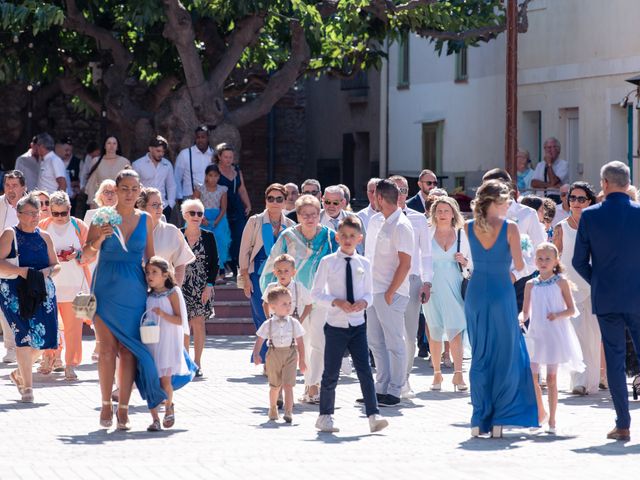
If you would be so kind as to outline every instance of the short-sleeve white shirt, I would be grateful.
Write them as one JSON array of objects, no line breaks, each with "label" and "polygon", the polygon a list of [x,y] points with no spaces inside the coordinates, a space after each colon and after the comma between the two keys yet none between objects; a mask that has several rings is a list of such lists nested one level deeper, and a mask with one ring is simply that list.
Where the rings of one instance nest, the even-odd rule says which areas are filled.
[{"label": "short-sleeve white shirt", "polygon": [[412,255],[410,275],[419,276],[422,282],[431,282],[433,278],[433,268],[431,247],[432,235],[425,215],[407,207],[404,211],[407,217],[410,221],[414,232],[414,250]]},{"label": "short-sleeve white shirt", "polygon": [[[298,315],[302,315],[304,309],[307,305],[311,305],[313,301],[311,294],[308,289],[304,287],[301,283],[291,280],[288,286],[284,287],[289,290],[292,298],[290,314],[291,316],[297,307]],[[263,302],[267,302],[268,293],[276,287],[281,285],[277,282],[271,282],[266,287],[262,297]]]},{"label": "short-sleeve white shirt", "polygon": [[[278,348],[289,347],[295,339],[303,336],[305,332],[304,329],[298,320],[290,316],[282,318],[274,315],[264,322],[257,331],[256,335],[264,339],[272,341],[274,347]],[[271,326],[271,335],[269,334]]]},{"label": "short-sleeve white shirt", "polygon": [[[569,175],[569,164],[566,160],[558,158],[552,165],[553,173],[561,180],[561,184],[568,183]],[[536,166],[531,180],[545,181],[544,176],[546,164],[544,161],[540,161]],[[557,188],[552,188],[546,189],[546,194],[559,194],[559,187]],[[535,195],[541,196],[545,196],[545,190],[537,190]]]},{"label": "short-sleeve white shirt", "polygon": [[52,151],[45,155],[40,166],[40,172],[38,182],[38,188],[47,192],[52,193],[58,190],[58,184],[56,180],[58,178],[66,178],[66,169],[62,159]]},{"label": "short-sleeve white shirt", "polygon": [[[388,288],[399,265],[398,253],[404,253],[412,257],[414,249],[414,238],[413,229],[410,221],[403,213],[400,207],[386,219],[381,212],[371,217],[365,247],[366,256],[372,264],[373,294],[385,293]],[[407,275],[396,293],[403,296],[409,297],[409,275]]]}]

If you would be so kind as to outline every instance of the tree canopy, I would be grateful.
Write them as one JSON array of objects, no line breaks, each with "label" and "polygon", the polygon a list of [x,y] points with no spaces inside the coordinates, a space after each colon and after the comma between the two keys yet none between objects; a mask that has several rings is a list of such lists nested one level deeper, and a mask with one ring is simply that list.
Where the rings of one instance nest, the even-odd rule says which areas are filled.
[{"label": "tree canopy", "polygon": [[[0,44],[4,53],[0,60],[0,84],[20,83],[56,87],[75,98],[79,107],[95,112],[105,111],[110,123],[122,133],[167,129],[188,133],[197,122],[217,126],[224,124],[240,127],[266,114],[295,83],[306,76],[326,74],[349,78],[361,70],[379,66],[385,54],[385,40],[395,41],[402,32],[411,31],[431,39],[437,51],[450,53],[465,46],[492,39],[505,29],[505,13],[502,0],[241,0],[59,0],[49,1],[23,0],[19,1],[0,1]],[[526,11],[529,0],[520,5],[520,30],[526,30]],[[244,102],[232,102],[239,96]]]}]

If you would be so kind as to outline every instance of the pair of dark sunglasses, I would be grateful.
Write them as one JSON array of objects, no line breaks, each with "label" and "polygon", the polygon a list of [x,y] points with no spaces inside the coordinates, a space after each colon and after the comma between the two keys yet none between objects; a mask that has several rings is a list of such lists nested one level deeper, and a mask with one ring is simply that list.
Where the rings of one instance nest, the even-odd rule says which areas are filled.
[{"label": "pair of dark sunglasses", "polygon": [[330,205],[339,206],[341,202],[339,201],[334,201],[324,200],[324,204],[326,205]]},{"label": "pair of dark sunglasses", "polygon": [[436,181],[423,181],[421,182],[428,186],[437,186],[438,184],[438,182]]},{"label": "pair of dark sunglasses", "polygon": [[321,192],[318,190],[314,190],[310,191],[303,191],[302,194],[305,195],[309,195],[316,196]]},{"label": "pair of dark sunglasses", "polygon": [[69,215],[69,211],[60,212],[56,212],[52,211],[51,212],[52,217],[65,217]]},{"label": "pair of dark sunglasses", "polygon": [[285,200],[284,197],[280,196],[275,197],[273,196],[267,196],[266,199],[267,203],[280,203],[278,204],[284,203]]},{"label": "pair of dark sunglasses", "polygon": [[196,217],[195,216],[199,217],[203,217],[203,212],[199,211],[190,211],[186,212],[192,217]]},{"label": "pair of dark sunglasses", "polygon": [[582,204],[586,203],[589,199],[585,196],[581,196],[569,195],[568,200],[570,202],[577,202],[581,204]]},{"label": "pair of dark sunglasses", "polygon": [[50,205],[50,201],[46,200],[47,201],[42,201],[40,202],[42,206],[43,205],[48,206]]}]

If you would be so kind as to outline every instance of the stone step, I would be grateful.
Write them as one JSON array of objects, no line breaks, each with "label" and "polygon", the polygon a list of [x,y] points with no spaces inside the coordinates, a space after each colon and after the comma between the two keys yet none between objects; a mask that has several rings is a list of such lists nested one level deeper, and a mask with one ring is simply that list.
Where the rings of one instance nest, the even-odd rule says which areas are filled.
[{"label": "stone step", "polygon": [[217,318],[234,318],[251,317],[251,304],[247,301],[216,301],[214,304],[215,313]]},{"label": "stone step", "polygon": [[226,318],[212,317],[206,321],[205,326],[207,335],[255,335],[256,329],[252,317],[247,317]]}]

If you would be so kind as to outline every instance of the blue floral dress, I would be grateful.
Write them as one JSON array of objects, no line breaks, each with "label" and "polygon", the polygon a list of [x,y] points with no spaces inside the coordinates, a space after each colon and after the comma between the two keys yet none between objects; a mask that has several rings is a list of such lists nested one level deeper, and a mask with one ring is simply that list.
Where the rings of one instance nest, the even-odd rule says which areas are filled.
[{"label": "blue floral dress", "polygon": [[[29,347],[41,350],[58,348],[58,322],[57,307],[54,282],[49,278],[45,278],[47,297],[30,319],[24,319],[20,316],[17,290],[21,277],[14,279],[0,279],[0,306],[13,332],[17,347]],[[17,227],[14,228],[18,245],[19,259],[19,265],[39,270],[50,266],[47,245],[38,228],[32,233],[24,232]],[[13,243],[8,258],[16,258],[15,247]]]}]

